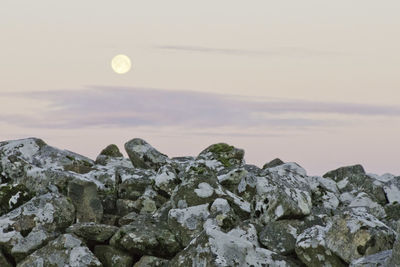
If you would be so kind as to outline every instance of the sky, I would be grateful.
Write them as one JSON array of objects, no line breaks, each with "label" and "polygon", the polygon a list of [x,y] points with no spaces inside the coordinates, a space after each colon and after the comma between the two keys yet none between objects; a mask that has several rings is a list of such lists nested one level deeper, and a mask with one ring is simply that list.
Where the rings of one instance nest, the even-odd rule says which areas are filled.
[{"label": "sky", "polygon": [[[29,1],[1,0],[0,16],[0,140],[10,140],[34,136],[44,139],[48,144],[80,153],[93,158],[108,144],[115,143],[123,150],[123,144],[132,138],[143,138],[159,150],[170,156],[196,155],[209,145],[218,142],[225,142],[244,149],[246,162],[260,166],[276,157],[300,164],[311,175],[321,175],[337,167],[361,163],[368,172],[380,174],[389,172],[400,176],[400,33],[400,4],[399,0],[275,1],[204,0],[200,1],[177,0],[161,1],[55,1],[47,0]],[[109,62],[117,53],[131,57],[132,71],[122,75],[114,73]]]}]

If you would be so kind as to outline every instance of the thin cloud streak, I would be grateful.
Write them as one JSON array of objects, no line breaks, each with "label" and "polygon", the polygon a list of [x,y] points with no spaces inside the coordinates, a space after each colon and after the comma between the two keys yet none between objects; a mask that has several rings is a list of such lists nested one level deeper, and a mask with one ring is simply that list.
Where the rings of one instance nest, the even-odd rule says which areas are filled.
[{"label": "thin cloud streak", "polygon": [[[297,129],[324,128],[333,126],[344,125],[349,122],[342,118],[332,119],[335,115],[361,116],[368,118],[377,116],[392,117],[400,117],[400,107],[345,103],[302,101],[304,100],[278,99],[252,100],[235,96],[200,92],[166,90],[147,88],[93,86],[82,90],[43,91],[18,93],[1,93],[0,95],[9,96],[33,100],[44,100],[50,103],[49,109],[45,112],[34,114],[0,116],[0,121],[19,126],[34,128],[81,128],[101,126],[114,127],[180,127],[194,129],[202,129],[207,128],[215,130],[225,127],[240,129],[243,133],[247,129]],[[326,119],[327,113],[331,119]],[[314,117],[324,117],[320,119]]]},{"label": "thin cloud streak", "polygon": [[220,48],[207,47],[201,46],[179,45],[159,45],[153,47],[157,49],[176,51],[191,52],[206,53],[221,54],[225,55],[242,56],[291,56],[289,57],[298,56],[302,57],[307,56],[334,56],[343,55],[343,52],[333,51],[328,51],[298,47],[293,46],[293,47],[288,46],[286,47],[280,47],[268,50],[252,50],[242,49]]}]

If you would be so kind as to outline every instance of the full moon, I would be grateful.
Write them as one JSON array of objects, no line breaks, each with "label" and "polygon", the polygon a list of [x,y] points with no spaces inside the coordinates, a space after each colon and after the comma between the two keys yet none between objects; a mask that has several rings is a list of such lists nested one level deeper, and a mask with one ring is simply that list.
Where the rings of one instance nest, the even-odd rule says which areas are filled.
[{"label": "full moon", "polygon": [[118,55],[114,57],[111,62],[111,66],[114,71],[115,72],[119,74],[124,74],[128,72],[131,68],[131,61],[129,57],[125,55]]}]

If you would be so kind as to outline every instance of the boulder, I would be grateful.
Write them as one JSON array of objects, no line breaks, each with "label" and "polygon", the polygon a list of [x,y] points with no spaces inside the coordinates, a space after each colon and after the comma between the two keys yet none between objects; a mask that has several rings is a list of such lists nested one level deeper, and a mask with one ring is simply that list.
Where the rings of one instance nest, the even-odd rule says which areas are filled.
[{"label": "boulder", "polygon": [[110,144],[112,145],[109,145],[101,151],[99,155],[97,157],[95,163],[97,164],[106,165],[109,160],[113,158],[122,158],[123,156],[120,151],[118,147],[114,144]]},{"label": "boulder", "polygon": [[346,262],[349,263],[359,258],[377,253],[382,251],[391,249],[395,240],[395,232],[376,218],[362,209],[353,209],[349,211],[345,211],[341,214],[334,216],[332,220],[332,225],[326,233],[325,241],[328,248]]},{"label": "boulder", "polygon": [[232,146],[225,143],[218,143],[210,146],[205,149],[198,155],[197,160],[203,160],[207,166],[215,170],[219,170],[233,166],[240,166],[244,164],[244,150],[242,149],[236,148]]},{"label": "boulder", "polygon": [[166,222],[156,220],[156,219],[149,215],[143,214],[145,215],[138,215],[130,224],[122,226],[114,235],[110,240],[110,244],[115,247],[123,249],[135,255],[148,255],[166,258],[174,256],[181,248],[181,247],[175,236],[175,234],[170,231]]},{"label": "boulder", "polygon": [[20,258],[34,250],[44,245],[57,234],[72,224],[75,219],[75,209],[71,202],[65,197],[58,194],[49,193],[33,198],[21,206],[0,217],[0,247],[4,248],[8,254],[13,254]]},{"label": "boulder", "polygon": [[317,225],[307,229],[297,237],[295,246],[295,250],[298,257],[306,266],[314,267],[321,266],[347,266],[347,264],[342,261],[341,258],[334,254],[327,246],[325,241],[326,235],[326,228]]},{"label": "boulder", "polygon": [[284,163],[281,159],[277,158],[274,159],[267,163],[263,165],[263,169],[271,168],[284,164]]},{"label": "boulder", "polygon": [[0,186],[0,216],[20,206],[30,200],[34,195],[27,189],[25,185],[21,184],[3,184],[1,185]]},{"label": "boulder", "polygon": [[125,149],[134,167],[148,169],[152,169],[157,170],[163,165],[170,161],[167,156],[161,153],[145,141],[139,138],[135,138],[125,143]]},{"label": "boulder", "polygon": [[295,163],[286,163],[276,167],[266,169],[263,177],[258,177],[256,187],[257,192],[253,201],[252,211],[254,219],[259,219],[260,223],[266,224],[270,221],[282,219],[292,219],[304,217],[310,214],[312,206],[311,197],[311,189],[307,182],[305,170]]},{"label": "boulder", "polygon": [[108,245],[97,245],[94,249],[94,253],[96,257],[100,260],[104,267],[116,267],[114,266],[123,267],[131,267],[133,263],[133,258],[130,254],[120,250]]},{"label": "boulder", "polygon": [[171,260],[169,266],[227,266],[298,266],[289,259],[279,255],[271,251],[260,247],[257,241],[257,234],[254,225],[248,225],[245,227],[241,227],[232,230],[227,233],[220,231],[218,227],[208,227],[198,236],[182,251]]},{"label": "boulder", "polygon": [[392,252],[391,250],[387,250],[381,252],[364,257],[358,259],[351,262],[350,267],[381,267],[400,266],[398,265],[389,263],[390,257],[392,256]]},{"label": "boulder", "polygon": [[152,256],[143,256],[138,262],[137,261],[133,267],[168,267],[168,260]]},{"label": "boulder", "polygon": [[68,183],[68,196],[71,200],[75,207],[76,211],[76,216],[77,222],[96,222],[100,223],[103,215],[103,207],[101,201],[98,196],[97,192],[97,188],[95,184],[91,181],[78,179],[74,179]]},{"label": "boulder", "polygon": [[118,228],[119,227],[102,224],[98,224],[91,222],[83,222],[85,223],[80,223],[74,224],[68,227],[66,230],[67,233],[72,233],[81,238],[89,241],[104,242],[108,241],[118,230]]},{"label": "boulder", "polygon": [[70,234],[65,234],[60,236],[43,247],[30,255],[17,265],[19,267],[44,266],[91,266],[102,266],[101,262],[97,259],[94,255],[85,245],[81,240]]}]

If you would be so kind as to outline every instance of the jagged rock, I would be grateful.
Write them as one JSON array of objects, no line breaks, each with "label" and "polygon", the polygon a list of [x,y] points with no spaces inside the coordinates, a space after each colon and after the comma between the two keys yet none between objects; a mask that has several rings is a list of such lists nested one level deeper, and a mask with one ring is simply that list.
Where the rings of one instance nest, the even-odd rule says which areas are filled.
[{"label": "jagged rock", "polygon": [[161,166],[157,173],[153,178],[154,182],[154,186],[156,190],[160,191],[166,196],[171,196],[173,192],[176,187],[180,182],[175,171],[172,166],[168,165]]},{"label": "jagged rock", "polygon": [[168,260],[152,256],[143,256],[138,262],[137,261],[133,267],[167,267],[168,265]]},{"label": "jagged rock", "polygon": [[18,262],[20,261],[30,254],[36,250],[40,248],[58,236],[58,233],[54,232],[49,232],[43,229],[39,229],[42,227],[37,228],[32,230],[26,237],[15,244],[12,248],[10,253],[14,259]]},{"label": "jagged rock", "polygon": [[48,244],[27,257],[21,262],[16,266],[20,267],[43,266],[90,266],[102,266],[101,263],[85,245],[81,240],[69,234],[65,234],[52,241]]},{"label": "jagged rock", "polygon": [[95,162],[83,156],[49,146],[40,139],[30,138],[21,140],[0,142],[0,266],[102,266],[143,266],[348,266],[400,266],[400,242],[395,240],[395,229],[400,218],[400,176],[367,174],[361,165],[345,167],[329,172],[322,177],[307,175],[305,170],[295,163],[286,163],[276,159],[264,165],[262,169],[256,166],[245,164],[243,150],[221,143],[209,146],[196,157],[181,157],[169,159],[141,139],[133,139],[125,144],[130,159],[124,157],[115,145],[108,146],[100,153]]},{"label": "jagged rock", "polygon": [[288,163],[275,167],[266,169],[265,172],[264,177],[258,177],[256,186],[257,192],[253,204],[253,217],[259,219],[261,223],[266,224],[270,221],[288,218],[300,218],[310,214],[312,205],[311,198],[311,190],[305,178],[306,174],[305,170],[296,164],[294,163]]},{"label": "jagged rock", "polygon": [[225,143],[218,143],[212,145],[208,147],[204,150],[198,155],[197,160],[203,160],[207,166],[213,169],[218,170],[229,167],[234,166],[239,166],[244,164],[244,150],[242,149],[236,148]]},{"label": "jagged rock", "polygon": [[147,169],[152,169],[156,170],[169,161],[168,157],[160,152],[154,148],[144,140],[139,138],[135,138],[125,143],[125,149],[132,163],[135,167]]},{"label": "jagged rock", "polygon": [[274,159],[267,163],[263,165],[263,169],[271,168],[284,164],[284,163],[281,159],[277,158]]},{"label": "jagged rock", "polygon": [[70,181],[68,185],[68,195],[72,201],[75,207],[76,211],[76,216],[77,222],[96,222],[100,223],[103,215],[103,207],[101,201],[98,196],[97,191],[97,187],[93,182],[79,179],[75,179]]},{"label": "jagged rock", "polygon": [[31,199],[34,195],[27,189],[25,185],[21,184],[2,184],[4,185],[0,185],[0,216],[20,206]]},{"label": "jagged rock", "polygon": [[356,259],[383,251],[391,249],[395,239],[395,232],[373,216],[360,209],[354,209],[350,211],[346,211],[339,215],[334,216],[333,219],[332,225],[326,233],[325,241],[328,248],[334,253],[348,263]]},{"label": "jagged rock", "polygon": [[372,176],[366,174],[363,167],[360,165],[355,165],[353,166],[342,167],[327,173],[322,177],[333,179],[336,183],[337,181],[338,188],[341,193],[347,192],[352,193],[364,192],[371,196],[377,203],[383,205],[387,203],[387,201],[382,182],[376,179]]},{"label": "jagged rock", "polygon": [[118,188],[118,194],[119,198],[123,199],[136,200],[143,195],[147,188],[151,187],[153,183],[153,177],[155,174],[155,172],[151,170],[144,170],[132,169],[130,170],[125,170],[125,175],[121,177],[121,182]]},{"label": "jagged rock", "polygon": [[385,183],[384,187],[383,188],[385,192],[388,202],[391,204],[396,203],[394,202],[400,203],[400,176],[396,177]]},{"label": "jagged rock", "polygon": [[118,224],[120,226],[126,225],[132,223],[130,222],[134,222],[136,218],[139,214],[135,212],[131,212],[127,214],[119,219]]},{"label": "jagged rock", "polygon": [[208,204],[202,204],[204,205],[192,206],[188,208],[180,209],[170,209],[168,216],[168,223],[169,227],[173,232],[177,234],[177,237],[183,246],[187,246],[193,238],[199,234],[203,229],[203,224],[207,219],[210,215],[208,207]]},{"label": "jagged rock", "polygon": [[171,257],[179,251],[181,247],[176,239],[175,234],[170,231],[166,222],[158,221],[150,215],[138,215],[133,222],[120,228],[111,239],[110,243],[112,246],[126,250],[135,255],[148,255],[160,257]]},{"label": "jagged rock", "polygon": [[317,225],[307,229],[297,237],[296,242],[295,250],[297,255],[302,262],[307,266],[346,266],[346,264],[328,248],[325,241],[326,235],[326,228]]},{"label": "jagged rock", "polygon": [[7,259],[4,255],[0,249],[0,266],[5,267],[11,267],[13,266]]},{"label": "jagged rock", "polygon": [[386,217],[386,214],[384,208],[380,205],[371,199],[367,193],[361,192],[352,200],[348,206],[352,208],[363,207],[367,209],[370,213],[376,217],[376,218],[381,219]]},{"label": "jagged rock", "polygon": [[[400,224],[398,224],[397,231],[397,238],[392,250],[392,255],[389,260],[389,266],[400,266]],[[400,223],[399,221],[398,223]]]},{"label": "jagged rock", "polygon": [[99,155],[97,157],[95,163],[97,164],[106,165],[108,161],[112,158],[122,158],[123,156],[119,149],[115,144],[110,144],[112,145],[109,145],[101,151]]},{"label": "jagged rock", "polygon": [[75,209],[68,199],[63,196],[56,194],[49,193],[32,199],[23,205],[0,217],[0,247],[3,247],[9,254],[22,255],[31,252],[31,250],[38,248],[43,245],[57,233],[62,231],[70,225],[75,220]]},{"label": "jagged rock", "polygon": [[218,179],[214,172],[209,168],[202,164],[195,166],[191,166],[182,178],[183,180],[179,187],[172,193],[171,199],[175,207],[179,208],[183,208],[205,204],[211,202],[218,197],[217,184]]},{"label": "jagged rock", "polygon": [[227,233],[222,232],[216,227],[208,227],[183,250],[172,259],[169,266],[219,266],[297,266],[288,259],[273,252],[259,247],[257,240],[257,234],[254,225],[249,225],[245,227],[234,229]]},{"label": "jagged rock", "polygon": [[389,264],[390,257],[392,256],[392,252],[391,250],[387,250],[381,252],[364,257],[358,259],[353,261],[350,265],[350,267],[380,267],[399,266],[394,264],[392,265]]},{"label": "jagged rock", "polygon": [[88,222],[84,223],[79,223],[69,226],[66,230],[67,233],[72,233],[79,237],[83,238],[85,240],[95,241],[100,242],[104,242],[108,240],[118,231],[118,227],[114,226],[106,225],[102,224],[98,224],[91,222]]},{"label": "jagged rock", "polygon": [[131,267],[133,263],[133,257],[127,253],[123,251],[117,249],[111,246],[107,245],[97,245],[99,246],[95,246],[94,251],[95,256],[100,260],[104,267]]}]

